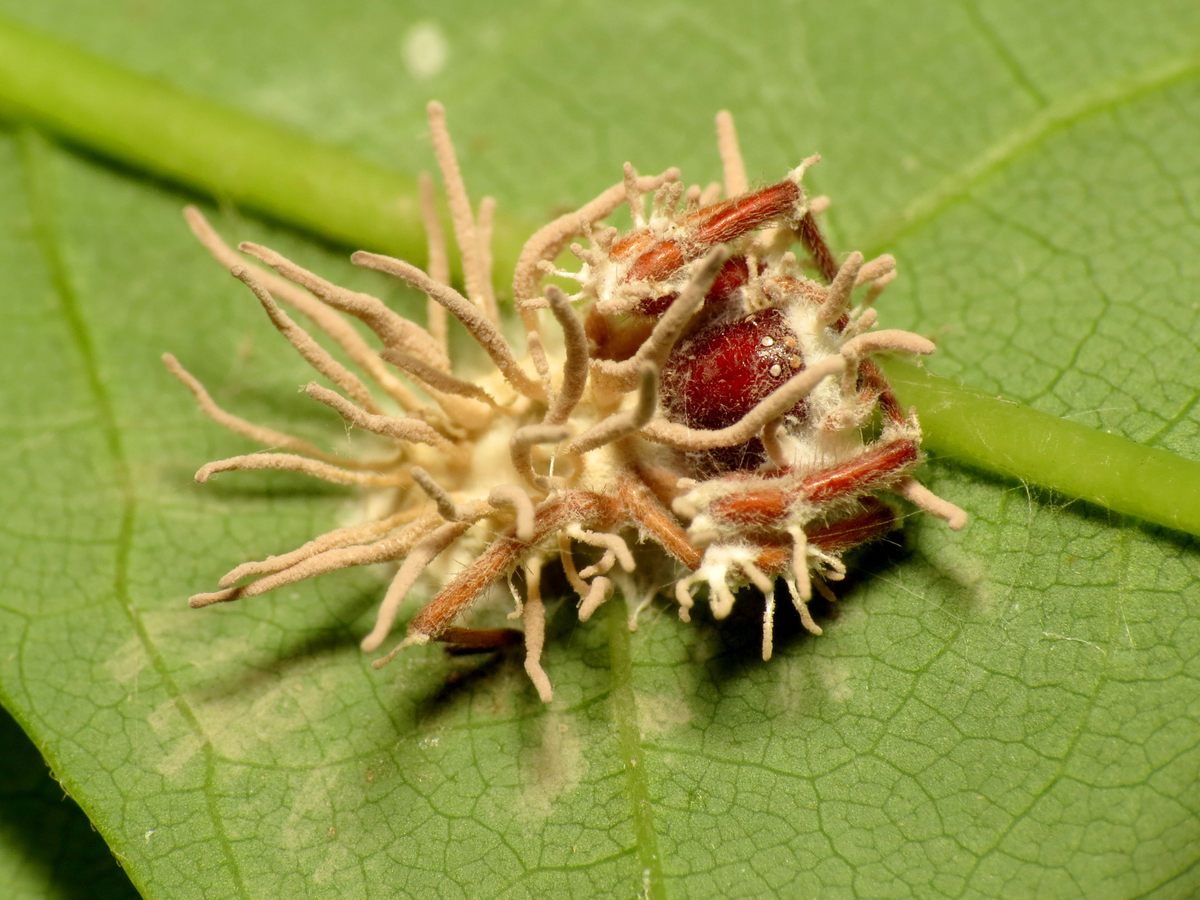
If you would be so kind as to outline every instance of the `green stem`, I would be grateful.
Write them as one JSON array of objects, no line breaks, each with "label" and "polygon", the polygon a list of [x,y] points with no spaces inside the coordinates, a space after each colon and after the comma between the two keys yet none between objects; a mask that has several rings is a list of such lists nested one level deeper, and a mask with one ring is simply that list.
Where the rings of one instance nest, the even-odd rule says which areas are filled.
[{"label": "green stem", "polygon": [[425,239],[417,206],[415,178],[362,160],[351,153],[321,143],[304,134],[178,90],[31,31],[0,17],[0,109],[9,117],[33,123],[100,154],[221,199],[228,199],[339,243],[421,258],[425,252]]},{"label": "green stem", "polygon": [[917,408],[928,449],[978,468],[1023,480],[1122,513],[1200,536],[1200,464],[1169,453],[964,387],[952,381],[929,374],[911,364],[889,359],[883,367],[902,402]]},{"label": "green stem", "polygon": [[[108,157],[249,208],[347,246],[372,248],[420,260],[425,246],[412,177],[370,163],[297,132],[182,92],[0,19],[0,109]],[[969,390],[901,363],[889,362],[886,367],[903,401],[918,408],[929,448],[970,466],[1033,483],[1113,510],[1200,536],[1200,463]],[[497,221],[497,260],[513,261],[523,232],[516,220]]]}]

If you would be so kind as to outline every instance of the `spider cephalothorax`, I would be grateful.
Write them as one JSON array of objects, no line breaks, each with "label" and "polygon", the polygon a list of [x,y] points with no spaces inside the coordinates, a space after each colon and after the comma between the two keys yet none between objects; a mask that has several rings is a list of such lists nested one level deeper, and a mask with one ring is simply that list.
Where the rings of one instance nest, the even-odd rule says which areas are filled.
[{"label": "spider cephalothorax", "polygon": [[[718,140],[725,166],[725,200],[717,187],[684,189],[676,170],[641,177],[627,164],[623,179],[580,209],[553,221],[530,237],[515,267],[512,298],[528,339],[520,355],[503,338],[490,266],[491,198],[472,211],[439,105],[430,104],[430,125],[464,268],[465,294],[452,288],[430,181],[422,180],[422,201],[429,238],[429,271],[389,257],[359,251],[353,262],[398,277],[430,298],[426,329],[402,318],[372,296],[337,287],[264,247],[244,243],[239,249],[275,271],[252,268],[222,242],[194,209],[187,218],[203,245],[253,291],[278,329],[336,390],[310,383],[305,391],[354,426],[379,436],[387,452],[370,461],[338,457],[290,435],[251,424],[222,410],[171,355],[164,360],[215,420],[277,450],[212,462],[197,472],[197,481],[228,469],[285,469],[387,492],[388,511],[379,519],[329,532],[288,553],[238,566],[221,579],[219,591],[192,597],[193,607],[245,597],[348,566],[400,560],[364,649],[381,647],[403,601],[424,574],[435,580],[436,596],[411,619],[400,647],[436,640],[466,650],[495,648],[521,637],[510,629],[469,629],[455,623],[493,585],[507,580],[524,626],[527,670],[545,701],[552,689],[539,661],[545,631],[540,572],[547,561],[560,560],[586,621],[618,583],[635,591],[653,546],[679,570],[674,595],[686,620],[696,586],[705,586],[716,618],[730,614],[738,588],[750,584],[765,596],[763,657],[770,657],[775,581],[784,581],[806,627],[820,633],[807,608],[812,591],[844,576],[843,553],[893,529],[899,516],[879,493],[897,494],[961,528],[966,515],[919,484],[910,474],[920,461],[918,422],[902,410],[870,355],[881,350],[928,354],[933,345],[913,333],[875,329],[873,301],[896,271],[891,256],[867,261],[854,252],[839,265],[822,238],[801,179],[812,157],[777,184],[749,192],[730,118],[718,116]],[[464,325],[494,364],[494,374],[470,381],[454,373],[446,342],[446,311]],[[356,370],[341,362],[289,316],[277,301],[290,305],[335,343]],[[472,563],[440,584],[437,560],[451,548],[472,548]],[[583,264],[576,270],[557,270],[553,260],[578,236],[590,246],[570,245]],[[626,233],[599,224],[626,203],[634,224]],[[382,344],[373,350],[340,314],[363,320]],[[573,279],[579,288],[569,296],[549,278]],[[878,436],[865,437],[878,413]],[[787,249],[798,240],[802,258]]]}]

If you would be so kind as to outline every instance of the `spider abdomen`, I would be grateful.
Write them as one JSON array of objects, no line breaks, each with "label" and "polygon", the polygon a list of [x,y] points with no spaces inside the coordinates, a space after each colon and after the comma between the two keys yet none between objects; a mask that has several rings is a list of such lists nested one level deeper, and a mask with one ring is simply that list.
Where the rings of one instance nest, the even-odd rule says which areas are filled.
[{"label": "spider abdomen", "polygon": [[[780,309],[768,308],[733,321],[713,323],[681,342],[670,355],[663,369],[660,399],[666,418],[692,428],[711,430],[724,428],[738,421],[805,366],[798,340]],[[709,452],[720,469],[753,467],[762,461],[762,443],[756,438],[745,445]],[[801,399],[787,415],[795,421],[806,419],[806,403]]]}]

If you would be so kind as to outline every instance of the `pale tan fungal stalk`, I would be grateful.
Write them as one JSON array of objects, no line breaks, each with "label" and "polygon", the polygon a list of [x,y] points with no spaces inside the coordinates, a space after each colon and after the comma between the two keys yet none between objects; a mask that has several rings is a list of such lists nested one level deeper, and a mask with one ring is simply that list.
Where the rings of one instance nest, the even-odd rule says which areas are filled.
[{"label": "pale tan fungal stalk", "polygon": [[558,425],[566,422],[582,397],[587,384],[589,352],[583,324],[570,305],[565,295],[556,286],[550,285],[545,292],[551,311],[563,331],[565,350],[561,386],[544,418],[545,425]]},{"label": "pale tan fungal stalk", "polygon": [[764,608],[761,648],[761,656],[764,661],[769,661],[773,654],[775,605],[775,587],[763,596],[765,601]]},{"label": "pale tan fungal stalk", "polygon": [[724,187],[726,196],[731,197],[742,195],[749,190],[749,184],[732,116],[728,111],[722,110],[717,114],[716,123],[718,149],[724,171]]},{"label": "pale tan fungal stalk", "polygon": [[515,472],[533,489],[544,489],[546,484],[545,477],[535,471],[532,453],[534,447],[547,444],[557,444],[566,438],[570,430],[561,426],[536,424],[518,428],[513,433],[510,443],[510,455]]},{"label": "pale tan fungal stalk", "polygon": [[346,391],[354,401],[371,413],[379,413],[379,408],[366,385],[352,372],[335,359],[281,309],[269,292],[248,267],[236,266],[229,270],[233,276],[247,285],[259,300],[277,330],[291,343],[310,366]]},{"label": "pale tan fungal stalk", "polygon": [[614,583],[606,577],[598,576],[592,580],[578,610],[578,616],[581,622],[587,622],[595,612],[611,595]]},{"label": "pale tan fungal stalk", "polygon": [[[235,434],[270,449],[207,463],[195,474],[199,482],[226,470],[282,469],[375,492],[379,519],[331,530],[293,550],[234,567],[212,592],[192,596],[193,607],[246,598],[351,566],[398,563],[363,649],[374,653],[388,640],[409,594],[434,595],[408,622],[406,637],[373,664],[381,667],[403,648],[438,640],[465,653],[498,649],[522,640],[513,629],[470,629],[457,622],[495,583],[506,582],[514,602],[510,618],[524,621],[525,670],[545,703],[554,695],[544,664],[547,606],[541,583],[544,561],[559,559],[585,622],[619,587],[642,598],[628,621],[630,629],[661,583],[644,556],[653,546],[677,568],[674,590],[680,618],[689,620],[700,589],[716,619],[730,615],[742,587],[762,596],[762,656],[773,654],[777,581],[784,580],[804,628],[821,634],[808,605],[814,593],[833,598],[827,583],[845,577],[844,553],[897,527],[900,515],[878,495],[895,494],[960,529],[966,515],[911,477],[920,460],[918,423],[901,409],[872,355],[879,352],[930,353],[933,343],[908,331],[874,330],[877,314],[868,306],[895,276],[895,259],[851,253],[839,266],[813,218],[828,202],[808,199],[801,182],[812,155],[778,183],[751,192],[731,115],[719,113],[716,131],[725,184],[685,188],[676,169],[645,177],[626,163],[619,183],[532,234],[518,258],[511,285],[526,344],[515,348],[503,335],[492,270],[493,199],[472,206],[440,103],[428,105],[430,129],[463,273],[465,294],[450,284],[449,255],[429,177],[420,179],[420,209],[429,236],[427,270],[381,254],[358,251],[352,262],[398,278],[427,297],[427,328],[411,323],[371,294],[344,289],[267,248],[248,242],[239,248],[274,271],[257,268],[239,257],[193,208],[184,213],[201,244],[251,291],[277,330],[333,388],[312,382],[303,390],[385,449],[369,458],[348,458],[229,413],[168,353],[163,363],[191,392],[204,413]],[[448,316],[458,319],[494,366],[482,377],[456,372],[446,344]],[[601,222],[626,203],[635,225],[625,234]],[[556,268],[555,259],[569,244],[580,265],[570,272]],[[364,322],[379,345],[371,346],[343,317]],[[544,279],[549,275],[578,283],[571,295]],[[286,305],[316,326],[311,334],[282,309]],[[877,439],[863,434],[876,412],[881,420]]]},{"label": "pale tan fungal stalk", "polygon": [[434,503],[439,515],[448,522],[463,522],[467,517],[464,511],[459,508],[450,495],[427,471],[420,467],[414,466],[409,471],[411,478]]},{"label": "pale tan fungal stalk", "polygon": [[[329,550],[350,546],[374,543],[376,539],[406,524],[412,526],[414,511],[404,510],[383,519],[341,528],[328,532],[292,551],[268,557],[264,560],[244,563],[229,571],[218,583],[221,588],[229,588],[244,580],[270,574],[292,566],[304,560]],[[422,520],[416,524],[419,531],[428,524]]]},{"label": "pale tan fungal stalk", "polygon": [[849,360],[856,360],[874,353],[884,351],[902,352],[917,355],[925,355],[933,353],[936,348],[934,344],[926,338],[909,332],[897,330],[879,330],[865,333],[848,340],[842,349],[842,355]]},{"label": "pale tan fungal stalk", "polygon": [[[498,405],[497,400],[477,385],[454,376],[450,373],[436,368],[408,354],[393,349],[381,352],[381,357],[413,378],[428,391],[438,394],[446,394],[479,401],[493,407]],[[435,304],[440,309],[445,313],[445,308]]]},{"label": "pale tan fungal stalk", "polygon": [[527,542],[532,541],[535,511],[533,501],[528,493],[517,485],[501,485],[492,489],[488,496],[488,502],[494,506],[508,508],[513,511],[515,524],[515,535],[519,541]]},{"label": "pale tan fungal stalk", "polygon": [[630,409],[613,414],[597,423],[565,445],[564,454],[583,454],[638,432],[649,423],[656,409],[659,382],[657,368],[651,364],[644,364],[639,381],[636,404]]},{"label": "pale tan fungal stalk", "polygon": [[722,186],[719,182],[713,181],[706,185],[699,194],[698,200],[701,207],[712,205],[720,199],[722,192]]},{"label": "pale tan fungal stalk", "polygon": [[393,579],[381,605],[374,628],[360,643],[364,651],[371,652],[378,648],[389,634],[400,606],[408,592],[431,562],[464,534],[473,523],[468,520],[449,522],[437,528],[425,539],[408,550],[403,563]]},{"label": "pale tan fungal stalk", "polygon": [[435,366],[446,367],[448,363],[442,350],[428,332],[394,312],[380,300],[370,295],[342,288],[329,282],[270,249],[251,242],[243,242],[238,249],[261,261],[304,288],[333,308],[358,318],[376,334],[387,348],[404,350]]},{"label": "pale tan fungal stalk", "polygon": [[540,592],[530,592],[524,604],[525,638],[526,653],[525,670],[543,702],[548,703],[552,700],[553,694],[551,683],[541,664],[541,659],[545,634],[545,611]]},{"label": "pale tan fungal stalk", "polygon": [[[482,245],[480,230],[473,216],[465,185],[448,130],[443,106],[435,101],[427,105],[428,119],[434,152],[443,180],[456,239],[460,252],[468,297],[481,308],[485,316],[494,323],[498,322],[495,300],[490,279],[490,266],[486,261],[491,252]],[[482,217],[488,225],[486,231],[490,235],[491,205],[486,197],[481,208]]]},{"label": "pale tan fungal stalk", "polygon": [[424,421],[410,417],[398,417],[372,414],[356,406],[337,393],[311,382],[305,388],[305,393],[310,397],[332,408],[350,425],[384,436],[407,442],[427,444],[448,449],[453,446],[450,440]]},{"label": "pale tan fungal stalk", "polygon": [[851,301],[851,294],[863,264],[863,255],[855,250],[845,260],[829,287],[827,299],[816,314],[819,322],[829,325],[835,322],[848,311]]},{"label": "pale tan fungal stalk", "polygon": [[199,381],[179,363],[171,353],[164,353],[161,358],[165,366],[194,396],[200,409],[216,423],[239,435],[265,446],[290,450],[322,461],[345,466],[353,466],[357,462],[337,455],[327,453],[304,439],[273,429],[258,425],[228,412],[219,406]]},{"label": "pale tan fungal stalk", "polygon": [[897,485],[897,492],[919,508],[945,521],[952,530],[961,530],[967,524],[967,515],[962,509],[932,493],[929,489],[914,479],[908,479]]},{"label": "pale tan fungal stalk", "polygon": [[893,274],[896,269],[896,260],[891,254],[884,254],[862,265],[856,278],[855,286],[859,287],[871,282],[877,282]]},{"label": "pale tan fungal stalk", "polygon": [[487,196],[481,200],[476,227],[479,250],[479,267],[484,288],[481,294],[481,305],[488,318],[499,325],[501,319],[491,278],[493,262],[491,251],[492,235],[496,203],[494,198]]},{"label": "pale tan fungal stalk", "polygon": [[790,461],[780,436],[780,431],[783,421],[782,417],[767,422],[760,433],[759,438],[762,442],[767,456],[776,467],[781,469],[787,466]]},{"label": "pale tan fungal stalk", "polygon": [[[427,237],[427,272],[436,283],[448,283],[450,279],[449,259],[445,240],[436,206],[435,188],[432,178],[426,173],[421,173],[418,182],[419,197],[422,221]],[[427,330],[444,355],[448,353],[447,312],[444,307],[431,298],[427,298],[426,312]]]},{"label": "pale tan fungal stalk", "polygon": [[[513,289],[514,298],[518,305],[524,307],[533,306],[541,280],[540,264],[549,262],[561,252],[573,238],[584,233],[586,229],[610,215],[625,202],[627,197],[626,186],[624,180],[613,185],[588,203],[573,212],[561,216],[541,228],[528,239],[519,256],[514,270]],[[672,168],[656,176],[640,176],[635,184],[640,192],[657,189],[662,183],[679,178],[679,170]]]},{"label": "pale tan fungal stalk", "polygon": [[257,453],[232,457],[207,463],[196,471],[195,480],[202,485],[214,475],[227,471],[242,470],[270,470],[291,471],[307,475],[336,484],[378,487],[398,486],[407,483],[409,477],[401,471],[388,472],[356,471],[294,454],[272,453]]},{"label": "pale tan fungal stalk", "polygon": [[351,566],[367,565],[389,561],[412,554],[419,534],[417,528],[402,530],[387,538],[370,544],[339,548],[326,551],[287,568],[263,577],[235,590],[243,597],[257,596],[287,585]]},{"label": "pale tan fungal stalk", "polygon": [[405,281],[442,305],[463,324],[493,361],[502,374],[515,389],[533,399],[544,399],[544,393],[540,385],[525,372],[515,358],[505,338],[496,326],[469,301],[450,286],[438,284],[417,267],[394,258],[358,250],[351,258],[355,264],[387,273]]},{"label": "pale tan fungal stalk", "polygon": [[[414,394],[388,372],[386,367],[358,332],[334,310],[303,289],[271,272],[255,268],[255,279],[274,297],[300,312],[340,346],[354,364],[365,370],[376,383],[404,409],[416,409],[420,404]],[[228,270],[246,266],[245,261],[218,236],[197,208],[189,206],[184,211],[185,219],[196,238],[215,260]]]}]

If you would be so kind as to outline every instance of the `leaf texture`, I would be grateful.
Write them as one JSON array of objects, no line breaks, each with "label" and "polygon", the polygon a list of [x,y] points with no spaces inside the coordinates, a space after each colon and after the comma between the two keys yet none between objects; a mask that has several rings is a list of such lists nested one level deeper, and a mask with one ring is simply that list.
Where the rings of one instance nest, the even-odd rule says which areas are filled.
[{"label": "leaf texture", "polygon": [[[354,495],[289,478],[233,477],[199,488],[190,479],[199,462],[248,449],[200,418],[157,360],[170,348],[232,409],[317,437],[341,432],[295,390],[308,377],[245,292],[192,245],[178,213],[186,194],[50,142],[14,122],[0,130],[0,422],[7,473],[0,499],[0,697],[145,896],[649,894],[1190,896],[1200,885],[1200,557],[1194,540],[1076,506],[934,459],[926,480],[974,516],[962,535],[914,517],[897,543],[868,550],[816,640],[785,616],[770,664],[757,660],[758,613],[746,603],[729,621],[680,624],[663,603],[628,634],[620,601],[583,626],[568,601],[551,608],[545,660],[557,697],[544,709],[512,659],[453,661],[419,650],[376,673],[357,649],[387,573],[330,578],[202,614],[182,602],[242,558],[282,550],[359,513]],[[735,112],[754,179],[766,183],[816,149],[825,157],[813,180],[832,197],[836,246],[896,252],[902,275],[883,300],[885,321],[937,339],[931,370],[1184,456],[1200,456],[1196,354],[1200,244],[1200,18],[1193,3],[1093,4],[1087,17],[1047,4],[787,4],[742,15],[721,4],[662,3],[641,11],[543,2],[502,18],[486,3],[408,10],[366,2],[351,16],[328,4],[177,3],[104,5],[68,0],[30,6],[2,0],[0,11],[134,69],[413,172],[431,164],[421,113],[430,96],[446,102],[469,184],[521,221],[541,221],[612,183],[627,157],[645,171],[677,163],[693,181],[718,174],[710,117],[723,106]],[[380,289],[328,248],[225,206],[213,215],[226,236],[269,243],[339,281]],[[0,877],[22,878],[20,840],[5,832]]]}]

